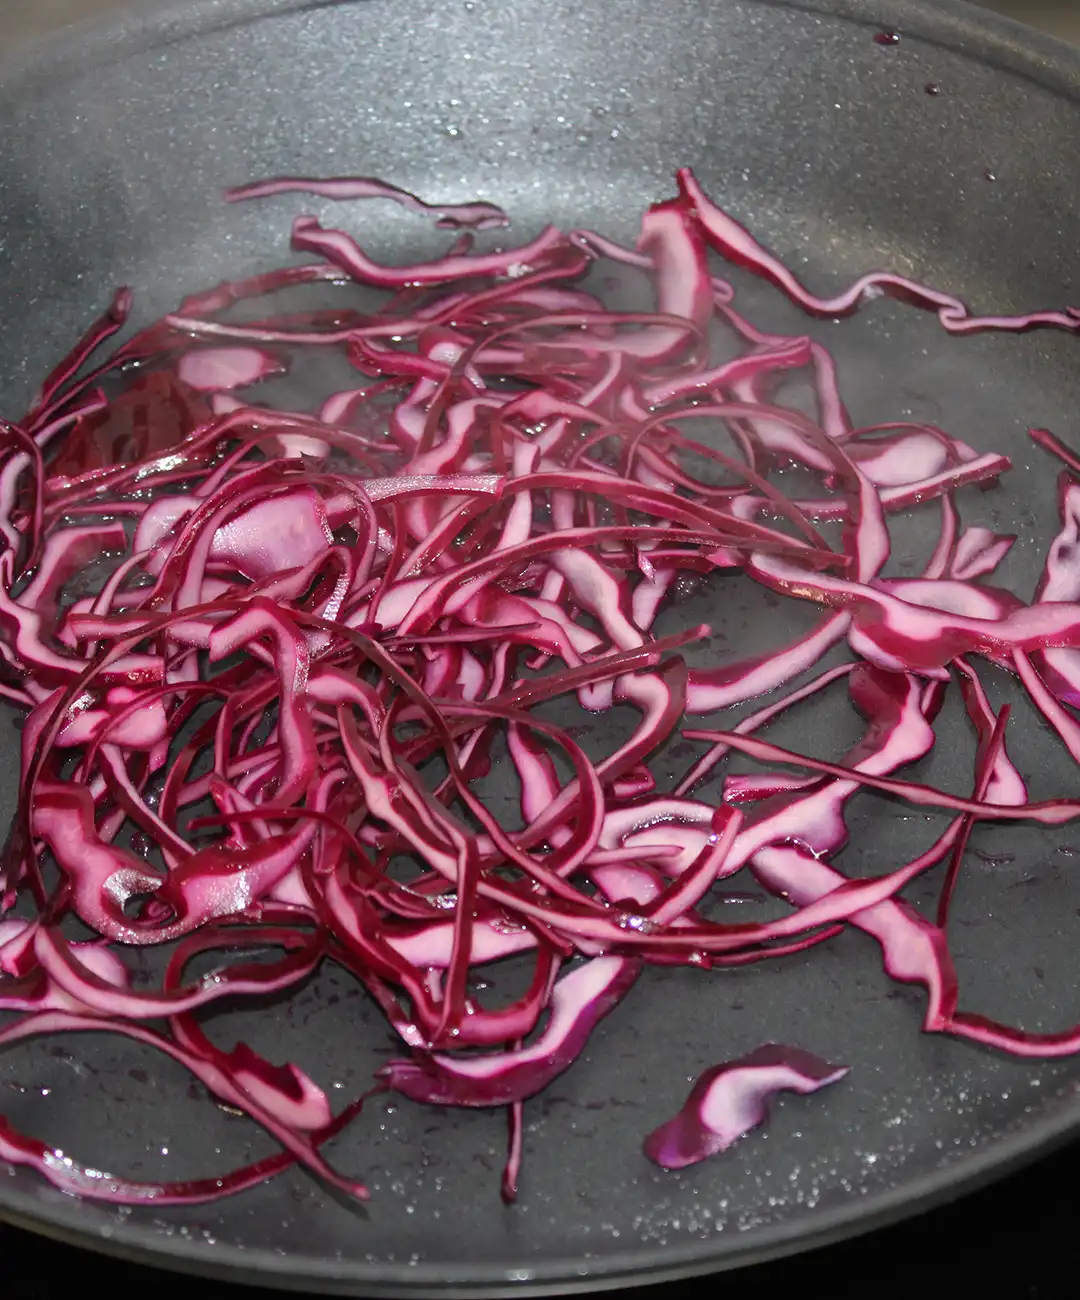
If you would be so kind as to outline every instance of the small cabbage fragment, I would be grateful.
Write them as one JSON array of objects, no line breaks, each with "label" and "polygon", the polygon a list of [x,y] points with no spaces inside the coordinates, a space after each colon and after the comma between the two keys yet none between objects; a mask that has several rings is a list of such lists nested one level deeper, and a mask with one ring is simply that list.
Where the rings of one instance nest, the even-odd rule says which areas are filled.
[{"label": "small cabbage fragment", "polygon": [[666,1169],[681,1169],[724,1151],[766,1120],[772,1100],[783,1090],[808,1095],[842,1079],[849,1067],[830,1065],[806,1050],[767,1043],[742,1057],[704,1071],[695,1082],[684,1105],[678,1114],[648,1135],[642,1148],[650,1160]]}]

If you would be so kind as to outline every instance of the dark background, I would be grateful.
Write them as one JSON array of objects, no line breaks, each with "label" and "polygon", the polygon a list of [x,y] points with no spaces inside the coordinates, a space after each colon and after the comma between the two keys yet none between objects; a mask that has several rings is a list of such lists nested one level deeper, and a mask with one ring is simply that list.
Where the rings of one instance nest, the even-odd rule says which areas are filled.
[{"label": "dark background", "polygon": [[[1072,1300],[1080,1290],[1080,1143],[1072,1144],[1024,1171],[963,1200],[890,1228],[829,1248],[729,1275],[621,1292],[625,1300],[647,1300],[669,1294],[690,1297],[715,1295],[723,1287],[738,1287],[742,1295],[770,1294],[838,1300],[921,1300],[958,1293],[1011,1300]],[[209,1300],[268,1297],[276,1293],[213,1282],[175,1278],[151,1268],[100,1257],[0,1225],[0,1295],[6,1300],[46,1300],[99,1290],[112,1297],[169,1293],[183,1285]],[[118,0],[0,0],[0,51],[82,17],[99,14],[116,6]],[[990,7],[1080,43],[1080,0],[989,0]]]}]

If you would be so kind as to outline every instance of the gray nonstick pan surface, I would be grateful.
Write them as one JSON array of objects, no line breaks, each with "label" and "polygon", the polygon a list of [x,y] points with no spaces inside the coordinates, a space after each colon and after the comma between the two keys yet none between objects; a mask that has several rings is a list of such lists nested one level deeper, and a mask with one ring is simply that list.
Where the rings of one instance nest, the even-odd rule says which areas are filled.
[{"label": "gray nonstick pan surface", "polygon": [[[169,307],[184,291],[275,264],[285,252],[289,219],[302,206],[362,225],[365,241],[389,261],[435,246],[422,224],[374,204],[358,213],[290,200],[233,208],[217,202],[224,186],[264,174],[377,174],[429,197],[498,199],[525,235],[546,221],[590,225],[629,239],[643,205],[669,192],[673,168],[689,162],[716,196],[815,285],[837,284],[880,265],[935,282],[986,310],[1014,311],[1078,301],[1080,53],[958,4],[845,0],[610,0],[590,5],[479,0],[392,0],[323,4],[206,0],[181,6],[143,5],[129,18],[70,32],[0,74],[0,411],[17,413],[42,375],[121,282],[137,286],[142,320]],[[0,1216],[61,1238],[166,1266],[308,1291],[439,1295],[581,1289],[704,1272],[817,1245],[923,1209],[1028,1160],[1080,1128],[1080,1059],[1033,1066],[920,1032],[921,996],[886,980],[873,947],[854,933],[803,956],[706,978],[693,971],[655,973],[596,1032],[586,1056],[530,1107],[521,1202],[504,1208],[497,1192],[505,1129],[501,1113],[438,1114],[378,1100],[336,1149],[337,1164],[363,1173],[373,1192],[368,1209],[346,1206],[298,1172],[211,1207],[123,1211],[67,1198],[29,1174],[0,1167]],[[748,315],[828,341],[855,421],[930,419],[978,446],[1013,453],[1017,467],[1004,490],[964,498],[965,517],[1021,533],[1005,577],[1027,597],[1055,524],[1055,467],[1025,441],[1029,424],[1075,435],[1080,399],[1080,342],[1054,333],[947,340],[931,317],[882,301],[842,325],[802,322],[762,285],[737,281]],[[50,1039],[0,1056],[0,1114],[85,1160],[148,1180],[230,1168],[270,1149],[253,1130],[131,1044]],[[1070,1026],[1080,1014],[1080,828],[1054,832],[979,828],[958,898],[953,942],[967,1006],[1038,1031]],[[852,1067],[845,1082],[818,1097],[785,1099],[767,1126],[727,1155],[677,1175],[656,1170],[641,1157],[640,1138],[681,1103],[689,1076],[766,1040],[794,1042]],[[384,1059],[390,1040],[376,1010],[343,979],[322,975],[291,1002],[239,1026],[255,1048],[302,1060],[332,1094],[351,1095]],[[888,799],[857,800],[847,870],[881,872],[912,855],[928,834],[925,818]],[[734,654],[770,644],[785,616],[738,589],[719,608],[705,591],[685,616],[729,626]],[[1076,789],[1076,769],[1032,718],[1012,750],[1036,797]],[[812,750],[846,722],[825,703],[782,733],[782,742]],[[962,715],[945,719],[928,778],[971,759]],[[18,792],[15,730],[0,746],[0,817],[10,818]],[[936,512],[923,510],[900,531],[913,557],[936,535]],[[899,44],[875,43],[880,30],[900,32]]]}]

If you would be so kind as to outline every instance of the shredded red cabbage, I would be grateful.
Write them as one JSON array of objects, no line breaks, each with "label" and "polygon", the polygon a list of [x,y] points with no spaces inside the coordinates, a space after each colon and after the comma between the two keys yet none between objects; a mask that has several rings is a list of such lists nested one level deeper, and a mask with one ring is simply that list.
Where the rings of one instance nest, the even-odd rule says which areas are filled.
[{"label": "shredded red cabbage", "polygon": [[[548,228],[527,244],[477,252],[472,232],[508,224],[492,204],[433,205],[373,178],[281,179],[230,190],[230,202],[299,191],[337,199],[389,199],[460,232],[444,257],[402,268],[379,264],[348,234],[299,217],[292,246],[316,260],[195,294],[98,363],[96,352],[126,326],[133,300],[126,288],[50,375],[21,421],[0,423],[0,695],[23,709],[21,808],[0,876],[0,1046],[75,1030],[113,1033],[158,1049],[270,1133],[282,1153],[243,1170],[180,1184],[138,1183],[81,1165],[0,1119],[0,1160],[29,1165],[66,1192],[125,1203],[210,1201],[300,1164],[348,1195],[366,1195],[360,1181],[329,1166],[320,1148],[358,1113],[362,1097],[334,1116],[315,1062],[272,1064],[241,1043],[226,1052],[201,1027],[204,1007],[288,992],[328,962],[360,980],[402,1042],[376,1084],[424,1104],[507,1108],[510,1141],[501,1192],[514,1200],[522,1168],[524,1104],[580,1056],[596,1023],[627,997],[648,965],[735,966],[808,950],[853,925],[879,942],[888,975],[926,989],[925,1027],[1033,1057],[1080,1051],[1080,1028],[1039,1036],[961,1010],[946,934],[949,900],[972,825],[981,820],[1069,821],[1080,814],[1074,797],[1032,802],[1005,746],[1009,710],[992,707],[979,675],[980,658],[1012,671],[1072,756],[1080,759],[1080,459],[1048,431],[1032,437],[1063,462],[1060,531],[1031,604],[988,582],[1016,539],[960,524],[954,497],[965,484],[995,484],[1010,462],[927,425],[852,426],[829,353],[811,339],[763,334],[735,309],[736,290],[709,263],[713,253],[766,278],[812,316],[845,316],[882,292],[934,313],[948,332],[1080,327],[1077,308],[1018,317],[974,316],[959,299],[882,272],[828,298],[812,294],[682,170],[675,197],[650,208],[633,251],[591,232]],[[759,1123],[777,1090],[814,1091],[845,1073],[800,1050],[769,1046],[701,1075],[681,1113],[645,1140],[646,1154],[671,1169],[723,1150]],[[775,653],[691,668],[679,651],[709,635],[700,625],[658,635],[686,583],[733,571],[780,595],[823,606],[818,623]],[[933,846],[883,877],[848,879],[836,864],[850,803],[869,788],[953,814]],[[862,740],[840,764],[789,751],[756,733],[837,682],[867,723]],[[931,752],[944,691],[956,684],[977,738],[969,798],[896,775]],[[940,500],[940,538],[921,577],[885,578],[892,515],[924,500]],[[621,744],[598,760],[536,708],[558,697],[636,717]],[[352,369],[353,381],[305,413],[264,400],[263,386],[295,378],[318,349]],[[712,891],[743,871],[791,906],[779,920],[731,923],[709,917]],[[605,260],[650,277],[652,310],[608,310],[582,278]],[[277,311],[263,299],[330,283],[385,291],[380,305]],[[471,977],[510,956],[530,964],[526,990],[505,1006],[479,1000]],[[520,818],[501,822],[479,792],[497,744],[508,752]],[[652,761],[678,735],[709,746],[674,790],[661,789]],[[936,918],[905,901],[903,888],[941,862],[948,865]],[[804,372],[818,400],[814,418],[772,400],[778,377]],[[159,987],[134,982],[126,950],[169,945]],[[763,763],[764,772],[725,774],[718,798],[692,793],[736,751]],[[771,700],[736,723],[686,724],[769,692]],[[791,465],[816,487],[785,494],[773,472]],[[740,346],[733,360],[712,355],[719,332]],[[846,645],[850,662],[820,668],[827,652]],[[188,973],[208,953],[219,963],[209,976]],[[99,937],[69,939],[73,917]]]}]

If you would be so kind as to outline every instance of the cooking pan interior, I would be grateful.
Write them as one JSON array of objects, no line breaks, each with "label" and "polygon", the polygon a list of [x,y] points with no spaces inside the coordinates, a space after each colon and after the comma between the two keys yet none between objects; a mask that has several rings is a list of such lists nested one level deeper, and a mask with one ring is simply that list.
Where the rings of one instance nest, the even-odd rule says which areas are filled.
[{"label": "cooking pan interior", "polygon": [[[878,265],[929,279],[990,311],[1061,305],[1077,296],[1079,63],[1070,52],[953,4],[773,4],[747,0],[519,4],[485,0],[390,0],[306,6],[226,0],[173,10],[145,6],[107,31],[67,37],[0,82],[0,286],[0,411],[18,414],[41,375],[121,282],[137,287],[140,320],[170,307],[184,291],[270,266],[285,256],[289,219],[303,208],[356,230],[384,260],[407,260],[446,242],[417,220],[377,204],[351,209],[297,199],[227,208],[217,198],[225,185],[276,173],[378,175],[432,198],[499,200],[524,238],[546,221],[589,225],[630,240],[643,205],[670,192],[673,168],[689,162],[716,196],[815,285],[835,285]],[[886,981],[870,943],[848,934],[817,952],[729,974],[655,973],[597,1032],[584,1059],[528,1110],[526,1170],[517,1207],[498,1201],[505,1120],[496,1113],[445,1114],[377,1100],[334,1151],[339,1165],[367,1177],[374,1195],[366,1211],[344,1205],[298,1173],[212,1207],[120,1210],[70,1200],[23,1172],[0,1170],[0,1210],[17,1221],[103,1247],[264,1282],[380,1293],[587,1285],[736,1263],[871,1225],[961,1189],[1069,1132],[1080,1119],[1080,1063],[1029,1066],[919,1033],[922,996]],[[813,334],[833,347],[854,420],[924,419],[1017,461],[1007,489],[964,495],[965,519],[1020,533],[1007,580],[1028,597],[1054,525],[1054,468],[1024,440],[1029,423],[1071,433],[1080,404],[1077,340],[1053,334],[947,340],[932,318],[881,300],[848,323],[807,323],[762,285],[735,277],[745,311],[764,325]],[[0,1113],[96,1166],[146,1179],[224,1170],[272,1148],[169,1065],[117,1040],[46,1040],[0,1058]],[[1039,1030],[1074,1020],[1080,833],[979,829],[959,897],[955,943],[966,1004]],[[676,1176],[652,1169],[640,1154],[640,1138],[678,1106],[697,1071],[769,1040],[795,1043],[853,1068],[828,1094],[782,1103],[769,1126],[723,1158]],[[344,978],[321,974],[285,1007],[218,1021],[277,1059],[295,1055],[338,1100],[357,1093],[393,1047],[376,1011]],[[679,616],[714,623],[713,656],[747,654],[803,624],[734,583],[698,593]],[[866,797],[857,805],[845,870],[881,872],[912,855],[938,825],[898,803]],[[1075,771],[1034,719],[1023,719],[1013,754],[1037,796],[1075,788]],[[858,733],[842,694],[805,710],[779,737],[796,748],[839,753]],[[930,774],[964,784],[972,750],[961,714],[947,714]],[[925,506],[900,528],[896,572],[915,563],[936,536],[937,508]],[[15,732],[0,751],[0,816],[16,806]],[[755,896],[731,904],[731,915],[757,920],[764,905]],[[687,755],[667,753],[659,769],[680,771]],[[873,41],[884,28],[902,33],[897,45]]]}]

